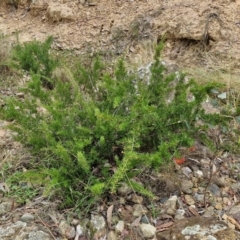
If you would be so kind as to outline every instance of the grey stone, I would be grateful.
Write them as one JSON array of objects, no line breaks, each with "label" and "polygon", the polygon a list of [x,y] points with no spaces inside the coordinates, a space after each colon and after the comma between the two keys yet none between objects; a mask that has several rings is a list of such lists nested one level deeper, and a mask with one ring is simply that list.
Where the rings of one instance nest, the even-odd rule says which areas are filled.
[{"label": "grey stone", "polygon": [[148,212],[145,206],[144,206],[140,204],[135,204],[133,207],[133,216],[136,217],[142,216],[142,215],[147,213]]},{"label": "grey stone", "polygon": [[185,217],[184,218],[185,210],[183,209],[178,209],[176,212],[174,219],[177,220],[184,219]]},{"label": "grey stone", "polygon": [[192,170],[188,167],[184,167],[180,170],[182,170],[183,174],[187,176],[189,178],[192,172]]},{"label": "grey stone", "polygon": [[212,217],[214,214],[214,208],[215,207],[211,206],[207,208],[203,215],[205,217]]},{"label": "grey stone", "polygon": [[220,189],[216,184],[212,183],[213,184],[209,184],[208,189],[211,193],[213,196],[220,196]]},{"label": "grey stone", "polygon": [[143,223],[149,224],[150,222],[149,218],[145,215],[143,215],[140,222]]},{"label": "grey stone", "polygon": [[164,214],[165,213],[166,213],[170,215],[175,215],[176,211],[177,200],[177,196],[173,196],[167,200],[163,205]]},{"label": "grey stone", "polygon": [[213,217],[209,218],[200,216],[196,217],[188,218],[175,221],[174,226],[169,229],[169,230],[162,232],[157,233],[157,240],[166,240],[170,239],[183,240],[189,239],[190,240],[226,240],[236,240],[236,235],[233,229],[228,228],[227,224]]},{"label": "grey stone", "polygon": [[235,205],[237,206],[233,206],[228,213],[228,215],[232,215],[231,216],[236,214],[240,212],[240,205]]},{"label": "grey stone", "polygon": [[11,202],[4,202],[0,204],[0,216],[6,213],[11,210],[12,204]]},{"label": "grey stone", "polygon": [[60,233],[61,231],[62,236],[66,237],[67,239],[71,239],[75,237],[76,233],[75,228],[71,226],[64,220],[62,220],[59,225]]},{"label": "grey stone", "polygon": [[38,231],[36,232],[30,232],[28,235],[28,239],[26,240],[49,240],[51,239],[49,235],[49,234],[46,233],[42,231]]},{"label": "grey stone", "polygon": [[156,232],[156,228],[153,226],[149,224],[145,224],[143,222],[140,226],[140,228],[143,234],[144,238],[150,238],[154,237],[154,236]]},{"label": "grey stone", "polygon": [[0,239],[10,239],[8,240],[12,239],[16,239],[20,231],[22,231],[26,228],[27,224],[23,222],[19,221],[17,221],[17,222],[6,227],[5,226],[1,227],[0,228],[0,237],[1,237]]},{"label": "grey stone", "polygon": [[217,185],[217,186],[221,188],[221,187],[225,187],[227,185],[226,181],[224,177],[220,177],[222,178],[215,178],[213,179],[213,183]]},{"label": "grey stone", "polygon": [[168,200],[168,197],[164,197],[160,199],[160,203],[163,204]]},{"label": "grey stone", "polygon": [[236,192],[240,190],[240,182],[235,183],[231,184],[231,188],[235,191],[233,192]]},{"label": "grey stone", "polygon": [[192,189],[193,185],[192,181],[188,180],[183,180],[181,184],[181,188],[183,192],[188,194],[192,193]]},{"label": "grey stone", "polygon": [[20,219],[22,222],[30,222],[34,220],[35,219],[34,215],[33,215],[29,213],[24,213]]},{"label": "grey stone", "polygon": [[201,202],[204,200],[204,195],[202,194],[195,193],[193,197],[196,201]]},{"label": "grey stone", "polygon": [[199,224],[195,224],[197,225],[189,226],[188,226],[181,231],[182,234],[185,235],[195,235],[200,232],[200,228],[201,228]]}]

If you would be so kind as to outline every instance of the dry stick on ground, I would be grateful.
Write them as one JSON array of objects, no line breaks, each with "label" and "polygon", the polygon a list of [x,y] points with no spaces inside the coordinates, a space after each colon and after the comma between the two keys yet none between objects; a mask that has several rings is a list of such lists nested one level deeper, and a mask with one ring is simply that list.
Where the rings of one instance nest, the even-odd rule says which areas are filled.
[{"label": "dry stick on ground", "polygon": [[215,158],[212,160],[210,160],[209,165],[209,172],[210,170],[209,175],[210,173],[209,178],[205,187],[204,192],[204,205],[205,209],[207,207],[206,198],[207,189],[209,186],[213,178],[213,176],[217,174],[220,170],[218,168],[218,171],[214,170],[214,166],[216,165],[213,164],[213,160],[215,160]]},{"label": "dry stick on ground", "polygon": [[35,210],[34,212],[38,218],[40,222],[41,223],[45,226],[50,234],[53,238],[55,240],[57,240],[50,229],[50,228],[40,217]]},{"label": "dry stick on ground", "polygon": [[[214,160],[218,158],[217,153],[216,151],[214,155],[214,156],[211,157],[209,164],[209,178],[204,190],[204,205],[205,209],[207,207],[206,198],[207,189],[209,186],[212,180],[213,176],[217,174],[220,170],[220,168],[219,167],[218,172],[214,167],[216,168],[216,166],[213,164]],[[211,129],[209,133],[211,133],[212,139],[213,137],[214,144],[217,150],[219,150],[222,143],[221,144],[221,139],[219,129]]]},{"label": "dry stick on ground", "polygon": [[211,182],[213,175],[213,170],[212,172],[213,168],[213,165],[212,160],[210,160],[209,165],[209,169],[210,173],[209,178],[204,190],[204,207],[206,208],[207,207],[206,198],[207,189]]}]

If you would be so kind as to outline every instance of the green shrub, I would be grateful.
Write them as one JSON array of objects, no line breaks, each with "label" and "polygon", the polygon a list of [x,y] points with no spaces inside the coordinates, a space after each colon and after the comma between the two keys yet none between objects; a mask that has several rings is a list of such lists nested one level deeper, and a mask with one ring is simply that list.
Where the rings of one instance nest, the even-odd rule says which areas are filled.
[{"label": "green shrub", "polygon": [[[213,118],[216,124],[222,119],[217,115],[206,115],[201,107],[201,103],[213,85],[198,86],[193,80],[186,82],[184,75],[164,75],[165,69],[159,60],[160,53],[162,46],[157,47],[149,83],[141,79],[135,74],[129,74],[125,68],[123,60],[119,61],[113,74],[107,72],[102,62],[97,58],[89,68],[81,66],[72,73],[65,67],[69,81],[57,81],[53,89],[49,90],[42,87],[42,75],[49,76],[53,65],[50,56],[43,55],[35,41],[33,45],[18,46],[18,59],[22,68],[31,71],[32,78],[25,90],[25,100],[10,99],[2,111],[6,119],[15,121],[12,127],[18,134],[18,139],[28,146],[36,157],[27,173],[23,173],[23,178],[39,181],[46,185],[44,193],[62,197],[62,206],[65,207],[74,205],[84,207],[108,191],[115,192],[121,181],[126,181],[129,175],[133,176],[132,169],[144,167],[160,168],[162,164],[166,164],[178,153],[177,149],[182,146],[191,146],[196,138],[199,128],[206,128]],[[133,181],[131,185],[138,192],[147,196],[153,196],[148,190]],[[50,43],[48,39],[44,44],[46,54]],[[196,125],[197,120],[202,120],[205,126]],[[35,66],[29,59],[38,59]],[[187,100],[190,95],[195,96],[192,101]]]},{"label": "green shrub", "polygon": [[53,58],[50,54],[50,49],[53,39],[54,38],[50,37],[43,43],[41,43],[37,41],[30,42],[23,45],[19,44],[16,45],[13,52],[13,61],[14,59],[13,65],[16,67],[32,73],[33,74],[38,74],[41,76],[41,80],[44,86],[47,86],[48,88],[52,88],[53,84],[51,80],[51,76],[53,71],[56,67],[58,65],[58,61]]}]

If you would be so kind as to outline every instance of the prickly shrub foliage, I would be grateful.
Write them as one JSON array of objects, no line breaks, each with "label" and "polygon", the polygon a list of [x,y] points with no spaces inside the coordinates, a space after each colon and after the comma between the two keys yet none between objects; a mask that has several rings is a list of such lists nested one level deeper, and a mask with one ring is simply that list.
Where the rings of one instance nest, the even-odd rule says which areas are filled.
[{"label": "prickly shrub foliage", "polygon": [[58,64],[58,61],[53,58],[50,54],[50,48],[53,41],[53,37],[49,37],[45,42],[41,43],[37,41],[30,42],[23,45],[19,44],[16,45],[13,52],[13,65],[16,67],[32,73],[35,74],[39,74],[41,77],[42,84],[50,88],[52,88],[53,83],[52,82],[50,78],[53,71]]},{"label": "prickly shrub foliage", "polygon": [[[161,46],[157,47],[154,62],[151,68],[151,76],[149,80],[141,79],[135,74],[129,74],[126,69],[121,59],[116,66],[114,73],[108,73],[100,59],[96,58],[90,67],[80,66],[72,72],[65,68],[69,81],[57,81],[53,89],[49,90],[42,86],[41,77],[49,74],[51,68],[43,60],[42,52],[34,46],[34,54],[29,49],[29,44],[19,47],[21,54],[18,59],[23,62],[19,65],[24,69],[31,70],[31,80],[25,90],[25,97],[23,101],[11,98],[4,108],[3,113],[6,119],[15,121],[12,127],[18,134],[17,138],[30,148],[35,157],[28,171],[22,174],[25,178],[40,182],[45,185],[45,194],[62,197],[63,207],[75,205],[85,207],[108,191],[114,193],[121,182],[134,176],[133,169],[150,168],[159,168],[178,154],[177,149],[182,146],[190,146],[194,141],[199,128],[205,129],[213,118],[216,124],[220,119],[218,115],[211,116],[204,113],[201,104],[209,90],[214,86],[210,85],[199,86],[192,80],[186,82],[184,75],[164,75],[165,69],[159,59]],[[138,192],[147,196],[152,196],[152,193],[140,185],[134,182],[130,185]],[[40,59],[35,65],[27,61],[27,51],[32,59]],[[202,121],[203,125],[195,125],[198,120]],[[191,102],[188,97],[192,97]]]}]

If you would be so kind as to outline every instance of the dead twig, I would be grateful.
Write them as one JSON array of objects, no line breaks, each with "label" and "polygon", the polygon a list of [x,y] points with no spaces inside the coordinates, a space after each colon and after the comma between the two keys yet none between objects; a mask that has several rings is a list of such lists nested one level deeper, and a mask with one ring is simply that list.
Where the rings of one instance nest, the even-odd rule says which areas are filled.
[{"label": "dead twig", "polygon": [[199,164],[201,163],[197,160],[192,158],[188,158],[188,160],[193,161]]},{"label": "dead twig", "polygon": [[209,171],[210,173],[209,178],[204,190],[204,207],[207,208],[206,197],[207,192],[207,188],[208,188],[211,182],[213,175],[213,170],[212,172],[213,166],[212,159],[209,163]]},{"label": "dead twig", "polygon": [[55,238],[55,237],[50,229],[50,225],[49,227],[48,224],[45,223],[40,217],[37,213],[38,212],[34,211],[35,214],[38,218],[40,222],[41,223],[45,226],[50,234],[53,238],[55,240],[57,240],[57,238]]}]

